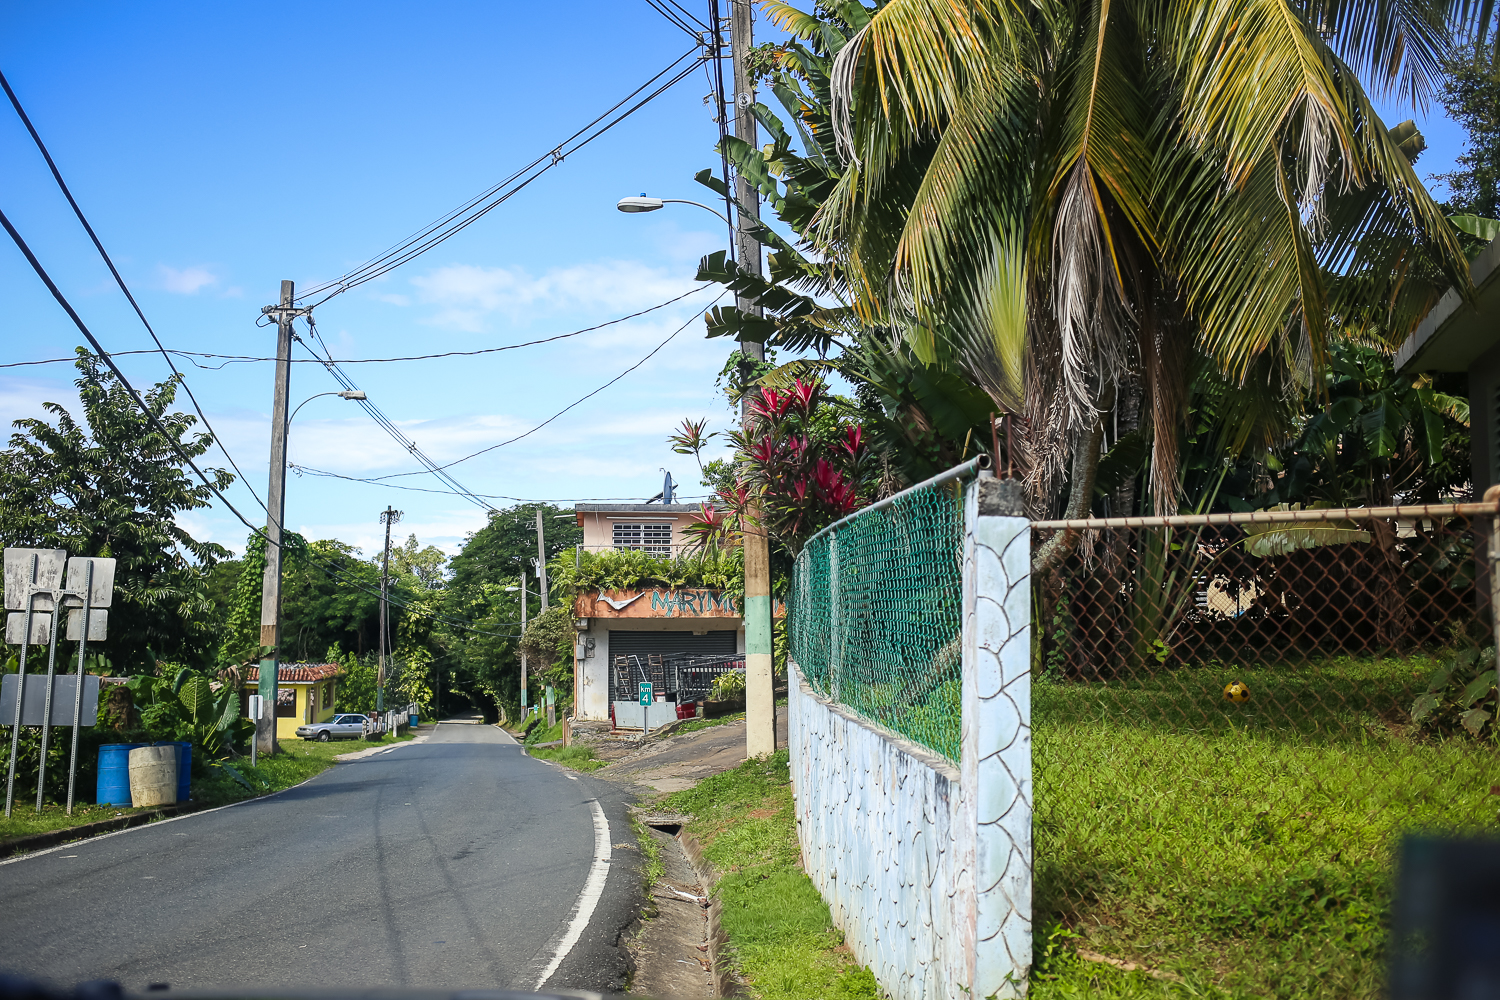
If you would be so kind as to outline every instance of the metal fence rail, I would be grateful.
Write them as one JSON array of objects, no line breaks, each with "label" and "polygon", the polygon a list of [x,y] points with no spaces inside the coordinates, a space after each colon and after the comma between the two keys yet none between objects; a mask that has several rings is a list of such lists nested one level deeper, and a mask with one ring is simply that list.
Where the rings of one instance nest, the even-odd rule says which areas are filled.
[{"label": "metal fence rail", "polygon": [[1067,530],[1077,548],[1032,577],[1034,617],[1032,712],[1035,792],[1036,927],[1067,929],[1084,949],[1154,966],[1240,994],[1262,996],[1369,996],[1382,992],[1393,848],[1407,830],[1494,830],[1500,800],[1490,793],[1500,773],[1489,545],[1494,503],[1363,510],[1260,512],[1255,514],[1034,523],[1033,553]]},{"label": "metal fence rail", "polygon": [[961,562],[964,531],[960,479],[974,475],[982,463],[977,459],[895,495],[838,522],[811,538],[795,560],[788,623],[790,655],[813,689],[957,763],[959,755],[960,705]]}]

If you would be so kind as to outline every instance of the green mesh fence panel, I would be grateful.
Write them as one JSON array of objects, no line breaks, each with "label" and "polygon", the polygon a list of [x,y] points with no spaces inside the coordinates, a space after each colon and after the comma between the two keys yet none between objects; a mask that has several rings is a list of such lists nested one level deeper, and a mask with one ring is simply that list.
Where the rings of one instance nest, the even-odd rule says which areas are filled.
[{"label": "green mesh fence panel", "polygon": [[957,763],[960,751],[960,704],[962,599],[961,574],[963,530],[960,485],[952,483],[911,490],[887,506],[863,512],[834,530],[811,539],[797,558],[794,568],[789,628],[790,653],[808,683],[821,694]]}]

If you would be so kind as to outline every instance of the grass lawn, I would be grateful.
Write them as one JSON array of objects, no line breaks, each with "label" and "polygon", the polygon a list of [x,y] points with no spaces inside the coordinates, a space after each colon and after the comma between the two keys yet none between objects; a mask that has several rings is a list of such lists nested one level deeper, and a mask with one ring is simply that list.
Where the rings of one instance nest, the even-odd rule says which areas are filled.
[{"label": "grass lawn", "polygon": [[[191,785],[191,801],[213,807],[280,790],[300,783],[332,766],[334,756],[378,745],[367,741],[306,742],[299,740],[281,740],[282,752],[270,758],[261,756],[257,768],[250,768],[248,757],[230,762],[210,762],[201,776],[194,776]],[[18,780],[16,802],[11,818],[0,817],[0,841],[32,834],[74,827],[139,812],[151,812],[155,810],[75,803],[73,816],[67,816],[62,804],[46,803],[41,813],[34,812],[35,788],[25,789]],[[410,734],[396,738],[386,737],[385,744],[411,740]],[[91,781],[85,792],[92,798],[94,789]],[[245,780],[235,779],[234,772]]]},{"label": "grass lawn", "polygon": [[558,721],[552,728],[538,725],[525,740],[528,754],[536,758],[551,761],[581,772],[590,772],[606,766],[608,762],[596,758],[592,749],[584,745],[544,747],[535,745],[562,740],[563,721],[560,715]]},{"label": "grass lawn", "polygon": [[767,758],[749,760],[736,769],[707,778],[694,788],[669,795],[658,804],[664,810],[692,813],[694,818],[689,828],[703,846],[706,858],[721,875],[715,891],[721,899],[723,924],[736,962],[753,995],[764,1000],[818,1000],[836,998],[876,1000],[880,995],[872,974],[856,962],[842,945],[842,934],[832,926],[829,909],[800,867],[800,851],[796,837],[786,750]]},{"label": "grass lawn", "polygon": [[[1372,996],[1383,991],[1393,851],[1403,830],[1495,830],[1500,759],[1494,740],[1431,738],[1411,731],[1403,716],[1434,662],[1345,658],[1295,668],[1221,667],[1173,671],[1145,681],[1102,684],[1036,684],[1033,689],[1037,968],[1032,996]],[[1079,949],[1131,961],[1177,976],[1183,983],[1126,973],[1076,957]],[[1253,698],[1243,707],[1225,702],[1221,688],[1235,678],[1248,684]]]}]

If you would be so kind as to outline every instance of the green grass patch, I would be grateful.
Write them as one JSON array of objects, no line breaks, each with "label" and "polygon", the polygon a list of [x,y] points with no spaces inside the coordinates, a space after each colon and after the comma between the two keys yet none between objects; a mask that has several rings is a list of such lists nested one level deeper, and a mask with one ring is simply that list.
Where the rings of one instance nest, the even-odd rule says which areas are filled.
[{"label": "green grass patch", "polygon": [[[1202,989],[1255,997],[1370,996],[1384,990],[1393,854],[1404,830],[1495,830],[1497,800],[1489,795],[1500,763],[1493,740],[1429,738],[1405,723],[1404,712],[1433,665],[1425,660],[1340,659],[1297,667],[1219,666],[1165,672],[1152,679],[1108,684],[1037,684],[1032,691],[1035,797],[1036,923],[1064,935],[1037,948],[1059,954],[1037,981],[1037,996],[1083,995],[1084,984],[1102,982],[1122,996],[1179,996],[1184,987],[1065,956],[1079,947],[1167,971]],[[1225,702],[1222,687],[1238,678],[1253,692],[1245,706]]]},{"label": "green grass patch", "polygon": [[696,719],[685,720],[676,726],[669,735],[674,735],[690,733],[742,720],[746,717],[744,712],[738,712],[714,718]]},{"label": "green grass patch", "polygon": [[554,762],[578,771],[587,773],[607,766],[609,762],[597,759],[591,747],[575,744],[567,747],[531,747],[527,752],[533,757]]},{"label": "green grass patch", "polygon": [[[270,757],[260,756],[257,768],[250,768],[248,756],[231,761],[215,761],[197,766],[191,781],[190,802],[208,807],[220,806],[287,788],[300,783],[332,766],[335,756],[379,745],[409,741],[411,735],[378,741],[337,741],[326,743],[285,740],[280,742],[282,752]],[[135,813],[156,810],[77,803],[70,818],[61,804],[45,803],[42,813],[35,812],[34,787],[29,795],[18,785],[15,807],[9,820],[0,815],[0,840],[71,828]],[[94,789],[91,781],[87,793],[92,796]]]},{"label": "green grass patch", "polygon": [[650,888],[665,875],[665,867],[662,857],[661,845],[652,834],[651,829],[637,819],[632,819],[632,824],[644,861],[641,874],[644,888],[649,893]]},{"label": "green grass patch", "polygon": [[796,837],[786,750],[769,757],[749,760],[738,768],[710,777],[691,789],[669,795],[659,804],[662,809],[693,814],[690,830],[704,846],[705,857],[721,875],[716,889],[734,960],[755,996],[768,1000],[819,1000],[823,998],[875,1000],[880,994],[872,974],[857,963],[843,946],[843,936],[832,924],[828,908],[800,866],[800,851]]}]

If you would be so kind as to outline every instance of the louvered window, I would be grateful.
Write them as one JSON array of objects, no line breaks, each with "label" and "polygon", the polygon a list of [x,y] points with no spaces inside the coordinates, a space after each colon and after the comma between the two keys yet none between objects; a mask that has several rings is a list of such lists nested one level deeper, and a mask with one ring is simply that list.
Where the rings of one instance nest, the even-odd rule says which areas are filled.
[{"label": "louvered window", "polygon": [[628,549],[641,550],[656,553],[665,554],[670,552],[671,534],[671,525],[667,523],[617,523],[613,523],[613,545],[616,550]]}]

